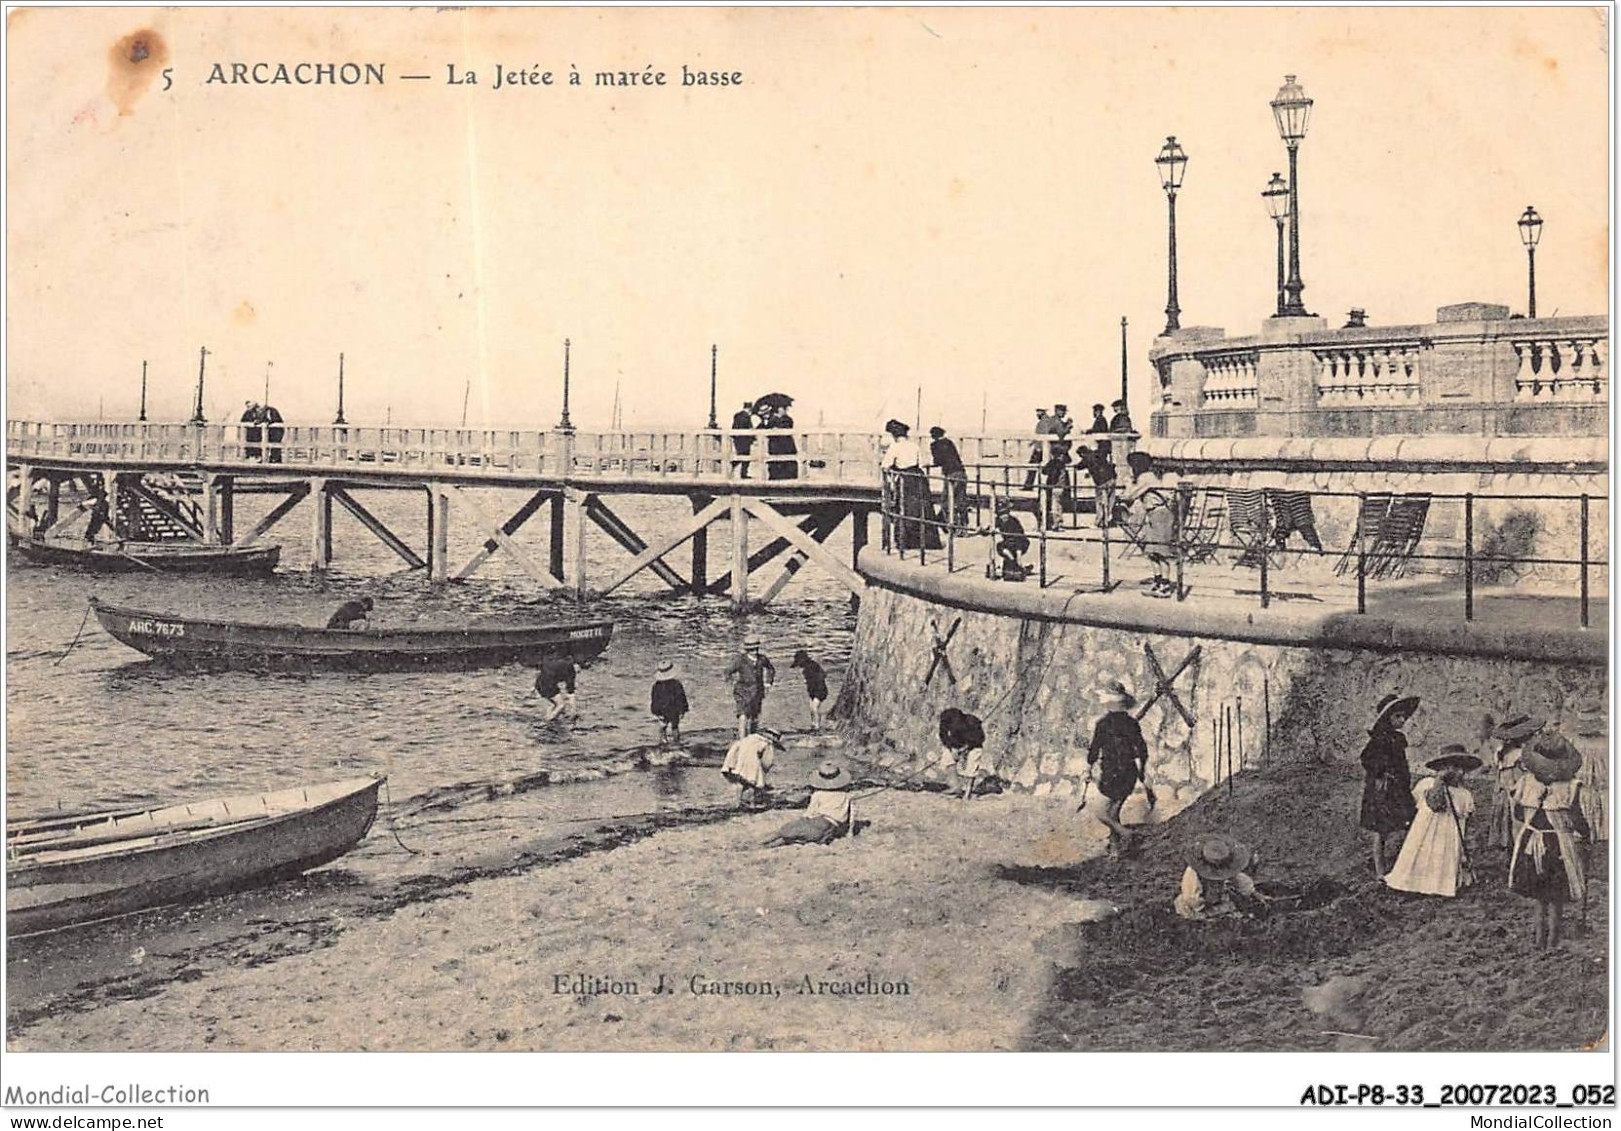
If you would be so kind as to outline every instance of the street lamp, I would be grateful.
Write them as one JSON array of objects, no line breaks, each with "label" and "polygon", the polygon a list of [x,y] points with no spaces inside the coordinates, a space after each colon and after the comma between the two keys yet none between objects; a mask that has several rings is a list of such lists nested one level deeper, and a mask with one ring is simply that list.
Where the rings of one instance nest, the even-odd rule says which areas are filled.
[{"label": "street lamp", "polygon": [[707,428],[711,430],[718,430],[719,426],[717,414],[717,407],[716,398],[717,386],[718,344],[712,344],[711,359],[711,373],[709,414]]},{"label": "street lamp", "polygon": [[561,417],[556,427],[558,431],[567,432],[573,432],[574,428],[570,419],[570,340],[566,338],[564,343],[563,392]]},{"label": "street lamp", "polygon": [[1289,161],[1289,276],[1285,287],[1286,298],[1279,315],[1293,317],[1310,317],[1299,296],[1304,288],[1299,269],[1299,238],[1300,220],[1297,157],[1299,143],[1305,135],[1313,100],[1306,96],[1295,75],[1289,74],[1271,105],[1278,130],[1288,149]]},{"label": "street lamp", "polygon": [[1537,318],[1536,308],[1535,251],[1540,237],[1543,221],[1533,207],[1528,206],[1518,221],[1522,241],[1528,252],[1528,305],[1527,318]]},{"label": "street lamp", "polygon": [[1285,267],[1284,226],[1288,211],[1289,188],[1279,172],[1275,172],[1262,194],[1268,213],[1275,222],[1277,234],[1276,316],[1284,315],[1285,299]]},{"label": "street lamp", "polygon": [[1168,300],[1166,310],[1167,320],[1163,335],[1169,335],[1180,328],[1177,289],[1177,269],[1175,207],[1176,195],[1181,185],[1188,158],[1173,136],[1169,136],[1155,160],[1163,187],[1167,195],[1169,215],[1168,260]]}]

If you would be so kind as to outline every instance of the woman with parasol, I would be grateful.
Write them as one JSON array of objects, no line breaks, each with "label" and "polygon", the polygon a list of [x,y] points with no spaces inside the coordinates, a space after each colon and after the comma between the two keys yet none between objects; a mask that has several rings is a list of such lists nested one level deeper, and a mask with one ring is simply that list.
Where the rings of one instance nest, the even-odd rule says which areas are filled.
[{"label": "woman with parasol", "polygon": [[1473,883],[1466,838],[1467,821],[1476,808],[1472,792],[1463,784],[1465,774],[1482,766],[1482,759],[1468,753],[1460,743],[1445,746],[1439,756],[1426,763],[1436,774],[1421,781],[1412,793],[1418,808],[1396,862],[1384,881],[1391,889],[1453,898],[1461,888]]},{"label": "woman with parasol", "polygon": [[761,421],[761,429],[771,433],[767,438],[767,480],[793,479],[798,477],[799,468],[797,458],[782,458],[798,456],[797,445],[792,432],[795,423],[787,410],[793,405],[793,398],[786,394],[774,392],[757,399],[755,406]]}]

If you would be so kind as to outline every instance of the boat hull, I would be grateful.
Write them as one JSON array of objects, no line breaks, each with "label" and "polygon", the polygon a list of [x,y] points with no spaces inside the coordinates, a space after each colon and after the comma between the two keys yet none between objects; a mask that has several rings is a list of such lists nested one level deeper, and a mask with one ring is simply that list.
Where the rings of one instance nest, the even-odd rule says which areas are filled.
[{"label": "boat hull", "polygon": [[[6,927],[7,936],[31,934],[244,889],[302,873],[343,856],[363,838],[375,820],[382,777],[203,804],[194,807],[205,812],[234,802],[241,808],[268,801],[265,814],[218,827],[181,828],[165,833],[163,824],[105,844],[96,845],[94,824],[79,836],[89,842],[80,848],[71,835],[36,853],[15,856],[8,847]],[[315,803],[282,811],[300,792],[321,794]]]},{"label": "boat hull", "polygon": [[111,606],[92,599],[92,605],[102,626],[119,641],[168,665],[191,669],[396,671],[471,669],[517,663],[536,665],[550,657],[566,655],[583,664],[601,654],[611,640],[613,625],[610,621],[575,622],[519,627],[333,629],[198,620]]},{"label": "boat hull", "polygon": [[279,562],[281,546],[241,548],[190,545],[183,543],[125,543],[118,549],[78,546],[33,539],[15,539],[14,550],[25,559],[38,564],[65,566],[99,572],[182,573],[188,574],[203,573],[219,576],[263,576],[274,572]]}]

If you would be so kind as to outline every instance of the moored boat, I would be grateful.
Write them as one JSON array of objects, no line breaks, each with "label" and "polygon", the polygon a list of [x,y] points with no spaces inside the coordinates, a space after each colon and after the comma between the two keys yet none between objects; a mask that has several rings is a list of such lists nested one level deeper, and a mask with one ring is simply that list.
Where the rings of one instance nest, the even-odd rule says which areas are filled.
[{"label": "moored boat", "polygon": [[161,807],[23,820],[6,824],[6,935],[30,934],[251,887],[319,867],[345,854],[365,836],[375,819],[383,777],[379,776]]},{"label": "moored boat", "polygon": [[117,640],[160,661],[180,667],[266,670],[340,669],[354,671],[398,671],[493,667],[515,662],[534,665],[551,656],[568,656],[580,663],[594,658],[608,646],[613,630],[613,621],[564,621],[519,625],[476,623],[453,627],[369,627],[350,629],[213,620],[113,606],[92,598],[91,605],[103,627]]},{"label": "moored boat", "polygon": [[89,543],[25,537],[13,539],[13,549],[23,558],[40,564],[63,565],[106,572],[202,573],[233,576],[268,575],[276,569],[281,551],[280,545],[239,547],[183,542],[141,542]]}]

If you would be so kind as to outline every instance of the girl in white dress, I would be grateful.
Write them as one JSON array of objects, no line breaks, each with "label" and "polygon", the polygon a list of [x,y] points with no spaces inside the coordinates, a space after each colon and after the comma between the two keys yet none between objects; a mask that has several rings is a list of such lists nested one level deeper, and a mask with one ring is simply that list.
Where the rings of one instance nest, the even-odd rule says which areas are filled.
[{"label": "girl in white dress", "polygon": [[1467,819],[1475,810],[1474,796],[1464,784],[1464,774],[1483,765],[1480,758],[1469,754],[1462,745],[1455,744],[1444,748],[1441,755],[1426,764],[1437,775],[1425,778],[1412,790],[1418,810],[1395,864],[1384,880],[1394,890],[1453,897],[1461,887],[1473,883],[1466,844]]}]

